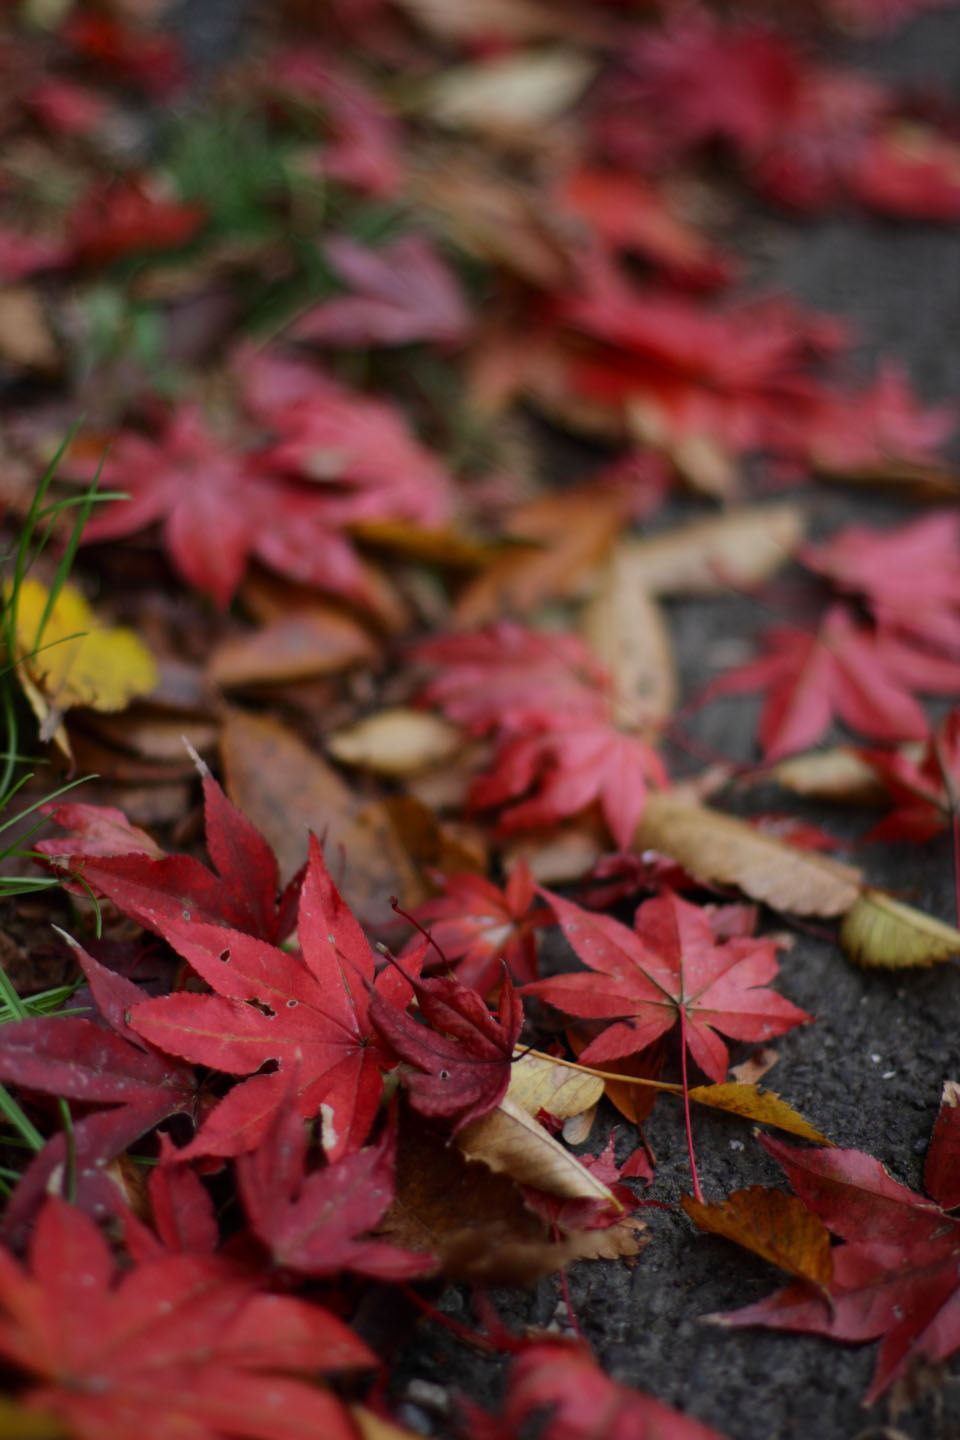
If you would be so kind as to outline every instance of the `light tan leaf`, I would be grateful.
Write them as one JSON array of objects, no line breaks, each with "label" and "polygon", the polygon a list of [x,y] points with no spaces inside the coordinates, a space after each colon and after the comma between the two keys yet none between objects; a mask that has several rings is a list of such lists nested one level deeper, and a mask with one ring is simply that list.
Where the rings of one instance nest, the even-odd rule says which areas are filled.
[{"label": "light tan leaf", "polygon": [[858,804],[875,804],[883,802],[886,792],[874,769],[851,748],[841,746],[789,757],[779,762],[769,770],[760,772],[759,779],[773,779],[779,785],[795,794],[805,797]]},{"label": "light tan leaf", "polygon": [[605,1082],[601,1079],[555,1063],[546,1057],[527,1053],[513,1060],[507,1097],[531,1116],[535,1116],[542,1109],[559,1120],[579,1115],[593,1107],[603,1093]]},{"label": "light tan leaf", "polygon": [[790,503],[735,510],[720,517],[695,522],[646,539],[626,543],[636,581],[644,585],[654,595],[707,594],[756,587],[789,560],[804,533],[806,520],[804,511]]},{"label": "light tan leaf", "polygon": [[376,1414],[362,1405],[352,1405],[349,1410],[359,1433],[360,1440],[422,1440],[422,1433],[408,1430]]},{"label": "light tan leaf", "polygon": [[807,1121],[775,1092],[748,1083],[727,1082],[720,1084],[693,1087],[689,1092],[690,1099],[700,1104],[744,1117],[811,1141],[828,1146],[833,1143]]},{"label": "light tan leaf", "polygon": [[636,547],[626,542],[617,546],[603,570],[596,591],[580,614],[579,629],[612,678],[615,699],[620,711],[634,723],[662,721],[670,715],[676,703],[677,680],[670,634],[661,610],[648,591],[642,567],[636,564]]},{"label": "light tan leaf", "polygon": [[758,1047],[746,1060],[730,1069],[730,1073],[738,1083],[755,1085],[778,1063],[779,1053],[773,1046],[762,1045]]},{"label": "light tan leaf", "polygon": [[496,1109],[463,1127],[455,1137],[457,1145],[469,1159],[481,1161],[495,1172],[505,1172],[519,1184],[533,1187],[564,1199],[587,1199],[605,1202],[614,1208],[621,1208],[610,1190],[578,1161],[574,1155],[551,1136],[547,1130],[508,1095]]},{"label": "light tan leaf", "polygon": [[336,673],[359,663],[369,663],[376,659],[378,648],[360,624],[335,609],[318,604],[310,609],[281,616],[251,634],[228,638],[212,652],[208,670],[210,681],[226,689],[249,685],[291,681]]},{"label": "light tan leaf", "polygon": [[284,878],[292,876],[306,858],[309,829],[324,839],[330,865],[349,904],[371,925],[394,919],[389,903],[390,895],[406,896],[415,876],[381,806],[360,803],[330,766],[291,731],[272,718],[228,710],[220,735],[227,790],[232,800],[260,830],[274,849]]},{"label": "light tan leaf", "polygon": [[699,1229],[728,1239],[798,1278],[807,1280],[823,1291],[828,1288],[833,1276],[833,1267],[830,1234],[820,1218],[807,1209],[800,1199],[777,1189],[754,1186],[734,1192],[721,1204],[702,1204],[687,1196],[681,1198],[682,1207]]},{"label": "light tan leaf", "polygon": [[423,108],[430,117],[443,126],[476,131],[493,137],[518,138],[526,133],[535,137],[540,128],[563,115],[578,98],[592,77],[596,66],[584,52],[556,48],[537,51],[526,49],[489,60],[446,68],[429,86]]},{"label": "light tan leaf", "polygon": [[15,366],[50,374],[58,371],[61,361],[60,352],[50,328],[39,294],[29,286],[0,287],[0,357]]},{"label": "light tan leaf", "polygon": [[561,1132],[564,1142],[569,1146],[577,1146],[586,1142],[593,1128],[597,1113],[597,1104],[588,1110],[568,1118],[563,1124]]},{"label": "light tan leaf", "polygon": [[158,711],[151,705],[138,705],[121,715],[99,715],[85,726],[110,743],[144,758],[161,762],[181,762],[185,757],[184,739],[200,754],[215,749],[219,730],[214,722]]},{"label": "light tan leaf", "polygon": [[549,831],[533,831],[518,837],[504,846],[502,851],[504,864],[508,870],[521,860],[528,864],[534,878],[538,883],[551,886],[579,881],[609,848],[602,825],[579,819],[574,823],[552,827]]},{"label": "light tan leaf", "polygon": [[704,806],[692,805],[668,791],[649,795],[635,841],[637,850],[655,849],[676,860],[699,879],[738,887],[747,895],[780,910],[803,915],[838,916],[852,908],[860,896],[861,874],[856,868],[795,847],[759,831],[747,823]]},{"label": "light tan leaf", "polygon": [[898,969],[922,967],[960,955],[960,931],[919,910],[903,904],[884,892],[867,888],[845,917],[840,934],[840,942],[846,954],[858,964],[872,968]]},{"label": "light tan leaf", "polygon": [[450,760],[463,745],[462,730],[430,712],[397,706],[374,713],[326,737],[326,748],[338,761],[392,777],[405,777]]}]

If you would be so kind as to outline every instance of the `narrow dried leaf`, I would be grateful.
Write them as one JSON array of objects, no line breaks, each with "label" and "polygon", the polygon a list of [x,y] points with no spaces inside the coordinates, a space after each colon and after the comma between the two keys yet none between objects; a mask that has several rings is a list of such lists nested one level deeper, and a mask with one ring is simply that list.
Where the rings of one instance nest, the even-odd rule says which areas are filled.
[{"label": "narrow dried leaf", "polygon": [[770,778],[785,789],[803,797],[855,804],[883,804],[886,792],[874,769],[853,749],[841,746],[792,756],[780,761],[770,771],[763,772],[763,778]]},{"label": "narrow dried leaf", "polygon": [[677,678],[670,635],[662,611],[647,589],[642,567],[635,564],[635,547],[621,543],[611,556],[603,572],[597,590],[580,616],[580,632],[611,677],[615,703],[632,720],[658,722],[670,715],[677,700]]},{"label": "narrow dried leaf", "polygon": [[866,889],[845,917],[840,933],[840,942],[846,954],[858,964],[871,968],[900,969],[927,966],[960,954],[960,931],[877,890]]},{"label": "narrow dried leaf", "polygon": [[592,1109],[603,1093],[605,1082],[601,1079],[555,1063],[546,1057],[527,1053],[514,1059],[507,1098],[530,1115],[535,1117],[541,1109],[558,1119],[564,1120]]},{"label": "narrow dried leaf", "polygon": [[418,1433],[399,1426],[361,1405],[352,1405],[350,1410],[361,1440],[420,1440]]},{"label": "narrow dried leaf", "polygon": [[799,1198],[776,1189],[755,1186],[734,1192],[720,1205],[702,1204],[685,1195],[681,1201],[684,1210],[701,1231],[723,1236],[800,1279],[808,1280],[823,1291],[830,1285],[833,1273],[830,1233],[820,1219],[810,1211]]},{"label": "narrow dried leaf", "polygon": [[650,794],[636,835],[635,848],[656,850],[673,858],[698,879],[737,886],[747,895],[780,910],[803,915],[836,916],[844,914],[857,903],[861,892],[859,869],[795,847],[759,831],[746,822],[705,807],[690,804],[670,792]]},{"label": "narrow dried leaf", "polygon": [[38,371],[47,374],[56,372],[60,365],[59,349],[49,326],[42,302],[37,292],[29,286],[0,288],[0,359],[16,367]]},{"label": "narrow dried leaf", "polygon": [[708,594],[755,587],[773,574],[790,559],[806,528],[805,511],[794,505],[782,504],[736,510],[729,514],[680,527],[660,535],[630,543],[625,549],[629,551],[631,567],[637,579],[653,595]]},{"label": "narrow dried leaf", "polygon": [[728,1082],[721,1084],[695,1087],[690,1090],[690,1099],[697,1103],[741,1116],[814,1142],[829,1146],[834,1143],[817,1130],[775,1092],[766,1090],[755,1084]]},{"label": "narrow dried leaf", "polygon": [[326,737],[327,750],[339,761],[391,777],[405,777],[450,760],[463,743],[462,731],[438,715],[398,705],[371,715]]},{"label": "narrow dried leaf", "polygon": [[519,135],[537,131],[566,112],[589,83],[595,67],[587,55],[573,50],[554,49],[513,53],[487,61],[445,69],[430,87],[424,109],[430,117],[442,125],[479,131],[489,135]]},{"label": "narrow dried leaf", "polygon": [[332,866],[339,871],[338,855],[344,857],[341,889],[351,907],[372,924],[394,918],[387,901],[390,894],[406,895],[414,877],[381,807],[360,804],[333,769],[289,730],[271,718],[228,711],[220,734],[227,790],[232,800],[262,833],[276,853],[283,879],[293,876],[307,856],[309,829],[323,837]]},{"label": "narrow dried leaf", "polygon": [[565,1199],[583,1199],[604,1202],[616,1209],[621,1208],[612,1192],[529,1114],[507,1096],[496,1109],[464,1127],[455,1138],[468,1159],[481,1161],[495,1172],[505,1172],[516,1182]]}]

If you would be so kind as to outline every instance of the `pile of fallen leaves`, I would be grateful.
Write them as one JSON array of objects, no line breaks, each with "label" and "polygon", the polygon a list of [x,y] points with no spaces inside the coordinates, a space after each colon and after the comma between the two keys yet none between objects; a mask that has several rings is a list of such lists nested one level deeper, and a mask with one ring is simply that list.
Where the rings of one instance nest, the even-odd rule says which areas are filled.
[{"label": "pile of fallen leaves", "polygon": [[[712,1321],[882,1342],[868,1402],[959,1348],[960,1107],[948,1076],[918,1196],[861,1151],[835,1148],[787,1099],[761,1086],[775,1039],[815,1020],[776,987],[793,926],[825,926],[852,963],[906,972],[960,955],[954,924],[878,887],[806,813],[742,814],[751,787],[883,811],[866,840],[899,847],[960,830],[960,489],[942,455],[955,413],[917,398],[895,357],[858,376],[849,329],[782,297],[752,292],[741,238],[761,205],[799,216],[863,208],[899,222],[960,223],[960,114],[934,97],[903,94],[831,58],[837,29],[871,32],[908,20],[919,0],[813,0],[794,7],[519,0],[285,0],[249,17],[238,55],[201,80],[158,1],[21,3],[0,38],[0,491],[10,555],[41,485],[92,509],[74,556],[73,505],[54,506],[42,555],[6,567],[4,666],[54,770],[92,778],[48,815],[30,860],[62,888],[7,902],[0,1057],[0,1358],[11,1386],[0,1435],[391,1440],[390,1368],[421,1314],[511,1361],[498,1415],[457,1398],[451,1435],[705,1439],[717,1433],[602,1374],[567,1306],[568,1332],[510,1333],[487,1294],[596,1260],[637,1264],[657,1161],[642,1127],[655,1103],[683,1107],[694,1226],[732,1241],[788,1274],[787,1288]],[[704,652],[696,686],[681,696],[666,601],[747,593],[777,619],[734,664]],[[708,1204],[698,1176],[694,1129],[703,1106],[795,1138],[759,1137],[794,1191],[752,1186]],[[822,478],[901,497],[899,523],[823,530],[812,486]],[[711,753],[696,736],[703,706],[760,692],[754,761]],[[550,460],[573,434],[594,459],[585,478],[563,482]],[[453,1281],[472,1287],[475,1330],[436,1308]],[[53,981],[76,988],[59,1009],[29,1003]]]}]

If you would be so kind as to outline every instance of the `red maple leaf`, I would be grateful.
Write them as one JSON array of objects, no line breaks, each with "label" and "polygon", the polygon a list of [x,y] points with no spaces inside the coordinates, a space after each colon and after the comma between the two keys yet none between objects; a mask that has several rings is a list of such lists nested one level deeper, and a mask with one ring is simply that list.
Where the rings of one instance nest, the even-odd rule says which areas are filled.
[{"label": "red maple leaf", "polygon": [[[419,906],[413,914],[418,922],[428,926],[433,943],[449,964],[456,967],[459,982],[485,995],[500,987],[505,964],[515,982],[522,983],[536,979],[536,930],[550,922],[549,912],[542,908],[531,909],[535,885],[525,861],[516,863],[503,890],[478,874],[463,874],[444,877],[442,893]],[[432,962],[429,950],[425,955],[425,966]]]},{"label": "red maple leaf", "polygon": [[764,1041],[812,1018],[767,986],[778,972],[775,942],[739,936],[718,944],[707,912],[669,891],[639,906],[633,931],[611,917],[593,914],[569,901],[547,894],[567,940],[590,971],[557,976],[525,986],[522,993],[538,995],[570,1015],[612,1022],[578,1055],[582,1064],[595,1065],[642,1051],[679,1022],[684,1042],[697,1064],[713,1081],[722,1082],[728,1069],[729,1053],[715,1031],[739,1040]]},{"label": "red maple leaf", "polygon": [[191,1255],[164,1256],[119,1273],[107,1244],[91,1220],[58,1198],[49,1198],[31,1239],[29,1268],[22,1268],[7,1251],[0,1250],[0,1305],[6,1313],[0,1332],[0,1355],[32,1382],[21,1399],[30,1407],[56,1414],[79,1440],[127,1440],[135,1434],[147,1440],[169,1440],[188,1435],[199,1440],[300,1440],[306,1432],[337,1440],[351,1440],[356,1431],[346,1411],[330,1393],[281,1373],[366,1367],[377,1363],[368,1348],[329,1312],[291,1297],[256,1293],[250,1278],[216,1259]]},{"label": "red maple leaf", "polygon": [[121,1204],[121,1192],[104,1173],[106,1163],[163,1120],[175,1114],[195,1112],[198,1095],[194,1071],[147,1044],[126,1024],[126,1011],[146,999],[146,993],[128,979],[105,968],[71,941],[104,1023],[78,1016],[40,1016],[13,1022],[4,1027],[4,1043],[0,1050],[0,1080],[23,1090],[89,1106],[107,1106],[75,1120],[69,1148],[64,1133],[55,1134],[29,1163],[6,1207],[2,1224],[6,1235],[17,1235],[33,1215],[51,1184],[51,1177],[70,1163],[74,1175],[77,1204],[93,1216],[114,1212]]},{"label": "red maple leaf", "polygon": [[130,498],[108,506],[84,529],[84,543],[117,539],[162,520],[165,543],[174,566],[186,581],[210,595],[224,609],[239,584],[251,554],[289,577],[363,602],[370,597],[364,571],[349,541],[335,531],[323,496],[305,486],[256,472],[243,454],[224,447],[210,434],[195,407],[184,405],[173,411],[156,441],[128,430],[119,435],[103,463],[103,485],[127,492]]},{"label": "red maple leaf", "polygon": [[331,346],[359,347],[404,345],[426,340],[441,345],[458,344],[466,338],[470,318],[455,278],[426,237],[412,232],[375,251],[345,236],[335,236],[326,242],[323,249],[334,270],[354,293],[325,300],[301,316],[289,330],[290,337]]},{"label": "red maple leaf", "polygon": [[53,819],[73,827],[74,833],[63,840],[39,841],[36,848],[99,895],[107,897],[124,913],[160,935],[192,921],[227,926],[278,944],[292,931],[302,872],[298,873],[281,893],[279,870],[275,854],[256,828],[229,800],[213,777],[205,770],[203,782],[207,847],[216,868],[216,874],[190,855],[163,855],[143,833],[130,826],[121,812],[105,807],[67,805],[55,810]]},{"label": "red maple leaf", "polygon": [[248,1223],[277,1266],[311,1276],[331,1276],[345,1270],[384,1280],[403,1280],[435,1268],[431,1256],[400,1249],[386,1241],[369,1236],[394,1200],[395,1136],[389,1126],[377,1142],[309,1173],[304,1172],[308,1138],[298,1110],[281,1107],[259,1147],[236,1161],[238,1185]]},{"label": "red maple leaf", "polygon": [[960,215],[960,149],[955,140],[913,121],[895,121],[864,145],[858,158],[852,179],[853,189],[861,201],[879,212],[903,218],[939,222],[954,222]]},{"label": "red maple leaf", "polygon": [[899,464],[931,465],[937,461],[939,448],[956,427],[956,414],[953,406],[921,407],[900,367],[890,362],[882,365],[872,383],[860,391],[823,390],[806,424],[807,450],[815,467],[831,473],[857,472]]},{"label": "red maple leaf", "polygon": [[12,284],[45,270],[61,268],[70,263],[70,249],[66,242],[51,238],[24,233],[13,229],[6,225],[0,225],[0,284]]},{"label": "red maple leaf", "polygon": [[[289,1088],[289,1068],[299,1066],[296,1105],[305,1118],[325,1107],[325,1148],[334,1159],[358,1147],[368,1133],[382,1093],[382,1072],[395,1062],[371,1029],[367,985],[387,1003],[405,1005],[410,995],[409,981],[390,967],[374,981],[374,956],[362,930],[332,882],[316,837],[311,837],[310,855],[301,893],[298,926],[301,954],[290,954],[241,932],[215,925],[164,919],[162,934],[215,992],[209,995],[180,992],[145,1001],[130,1012],[132,1029],[164,1051],[231,1074],[253,1077],[227,1094],[186,1153],[232,1155],[255,1147]],[[274,1073],[255,1074],[268,1061],[277,1065]]]},{"label": "red maple leaf", "polygon": [[881,531],[862,526],[850,526],[819,546],[807,546],[801,553],[801,560],[844,592],[863,598],[881,625],[960,656],[960,517],[952,511],[933,513],[913,522]]},{"label": "red maple leaf", "polygon": [[439,705],[451,719],[480,734],[497,731],[499,741],[489,772],[479,777],[470,790],[470,804],[477,809],[512,803],[500,818],[504,830],[552,824],[598,801],[613,836],[623,850],[630,846],[643,809],[648,785],[665,786],[669,780],[659,756],[644,737],[614,724],[615,705],[609,678],[582,642],[572,634],[542,634],[510,622],[502,622],[469,636],[431,640],[417,648],[417,658],[446,668],[425,687],[422,699]]},{"label": "red maple leaf", "polygon": [[420,1023],[384,994],[371,994],[370,1022],[397,1057],[414,1068],[403,1076],[413,1107],[426,1116],[455,1119],[455,1131],[495,1108],[507,1091],[514,1049],[524,1022],[522,1004],[508,975],[504,975],[497,1018],[491,1014],[480,994],[451,978],[410,979],[424,1023]]},{"label": "red maple leaf", "polygon": [[150,191],[145,183],[134,179],[95,186],[79,203],[68,218],[74,258],[81,265],[102,266],[130,254],[142,251],[162,251],[176,249],[194,238],[206,222],[207,212],[201,205],[182,202]]},{"label": "red maple leaf", "polygon": [[917,758],[900,751],[889,752],[867,751],[861,753],[880,778],[894,803],[894,808],[869,833],[867,840],[875,842],[908,839],[917,842],[929,840],[950,825],[960,791],[960,709],[952,709]]},{"label": "red maple leaf", "polygon": [[602,1371],[588,1351],[572,1343],[552,1340],[525,1345],[510,1367],[506,1403],[498,1420],[476,1414],[470,1429],[478,1440],[509,1440],[525,1431],[531,1421],[547,1415],[546,1424],[538,1432],[543,1440],[591,1440],[601,1434],[605,1440],[724,1440],[718,1431],[676,1411],[650,1395],[621,1386]]},{"label": "red maple leaf", "polygon": [[846,609],[838,605],[827,611],[816,633],[785,627],[767,632],[765,655],[718,678],[707,686],[703,698],[761,690],[769,691],[757,734],[767,760],[811,747],[824,735],[834,714],[852,729],[890,743],[911,739],[923,739],[928,733],[927,718],[911,692],[954,693],[960,683],[960,663],[922,652],[897,641],[894,636],[857,625]]},{"label": "red maple leaf", "polygon": [[960,1147],[960,1114],[955,1083],[947,1082],[927,1161],[924,1183],[933,1200],[927,1200],[892,1179],[879,1161],[859,1150],[799,1150],[769,1136],[759,1136],[761,1144],[783,1167],[796,1194],[845,1243],[834,1249],[829,1302],[806,1284],[795,1283],[755,1304],[709,1318],[726,1326],[754,1325],[824,1335],[841,1341],[860,1342],[883,1337],[874,1376],[863,1403],[871,1404],[920,1357],[938,1363],[960,1348],[960,1222],[944,1212],[960,1203],[957,1162]]},{"label": "red maple leaf", "polygon": [[157,98],[164,97],[179,84],[183,73],[183,58],[180,45],[171,35],[125,25],[117,18],[104,14],[70,13],[58,34],[85,58],[98,66],[111,77]]}]

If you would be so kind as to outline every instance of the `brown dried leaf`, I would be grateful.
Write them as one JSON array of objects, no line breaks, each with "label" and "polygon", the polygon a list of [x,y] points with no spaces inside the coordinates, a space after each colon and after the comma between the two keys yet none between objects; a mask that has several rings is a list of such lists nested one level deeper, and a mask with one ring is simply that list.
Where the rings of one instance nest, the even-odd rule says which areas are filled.
[{"label": "brown dried leaf", "polygon": [[753,1084],[740,1082],[726,1082],[721,1084],[698,1086],[689,1091],[690,1099],[698,1103],[752,1120],[823,1145],[832,1146],[832,1142],[808,1122],[776,1093]]},{"label": "brown dried leaf", "polygon": [[830,1234],[823,1222],[797,1197],[776,1189],[755,1186],[734,1192],[721,1204],[701,1204],[687,1196],[682,1197],[682,1207],[700,1230],[721,1235],[800,1279],[806,1280],[825,1292],[832,1280],[833,1270]]},{"label": "brown dried leaf", "polygon": [[221,748],[228,794],[265,837],[276,853],[283,878],[289,878],[306,859],[309,829],[324,839],[327,856],[345,898],[367,923],[375,925],[394,918],[388,904],[390,895],[406,895],[415,878],[381,806],[361,804],[329,765],[294,734],[274,719],[228,710],[221,733]]},{"label": "brown dried leaf", "polygon": [[844,914],[856,904],[861,892],[861,874],[859,869],[792,846],[761,832],[744,821],[686,801],[670,791],[650,795],[634,842],[638,850],[654,849],[673,858],[698,878],[713,883],[738,886],[744,893],[779,910],[803,915],[836,916]]},{"label": "brown dried leaf", "polygon": [[743,1063],[731,1067],[730,1073],[738,1083],[754,1086],[776,1065],[779,1059],[779,1052],[771,1046],[759,1046]]},{"label": "brown dried leaf", "polygon": [[637,580],[654,595],[705,594],[756,587],[788,561],[805,531],[806,513],[794,504],[780,504],[738,509],[722,516],[685,525],[657,536],[627,543],[631,566]]},{"label": "brown dried leaf", "polygon": [[620,543],[609,558],[596,591],[580,615],[579,629],[600,661],[611,674],[616,704],[633,723],[663,721],[674,711],[677,694],[677,679],[670,633],[661,610],[646,588],[642,565],[636,565],[636,546]]},{"label": "brown dried leaf", "polygon": [[[488,860],[487,848],[479,832],[471,832],[464,826],[453,827],[441,823],[433,811],[412,795],[395,795],[384,798],[383,806],[392,827],[406,855],[426,882],[431,871],[446,875],[467,872],[486,873]],[[424,893],[436,893],[436,885],[424,883]]]},{"label": "brown dried leaf", "polygon": [[845,917],[840,933],[840,943],[846,954],[858,964],[871,968],[900,969],[928,966],[960,954],[960,931],[877,890],[866,889]]},{"label": "brown dried leaf", "polygon": [[434,713],[397,706],[374,713],[326,737],[327,750],[340,762],[391,777],[406,777],[451,760],[463,744],[462,730]]},{"label": "brown dried leaf", "polygon": [[29,286],[9,286],[0,290],[0,360],[19,368],[34,370],[46,374],[55,373],[61,366],[60,352],[50,328],[42,302],[37,292]]},{"label": "brown dried leaf", "polygon": [[212,652],[207,675],[214,684],[226,689],[250,685],[291,681],[336,673],[359,663],[371,663],[377,658],[378,648],[361,625],[333,607],[317,605],[308,610],[285,614],[251,634],[228,638]]},{"label": "brown dried leaf", "polygon": [[460,595],[452,617],[457,625],[470,628],[498,619],[505,613],[526,614],[549,598],[580,594],[615,540],[622,525],[622,508],[617,498],[577,491],[543,497],[513,512],[508,530],[513,540],[531,543],[507,547]]}]

